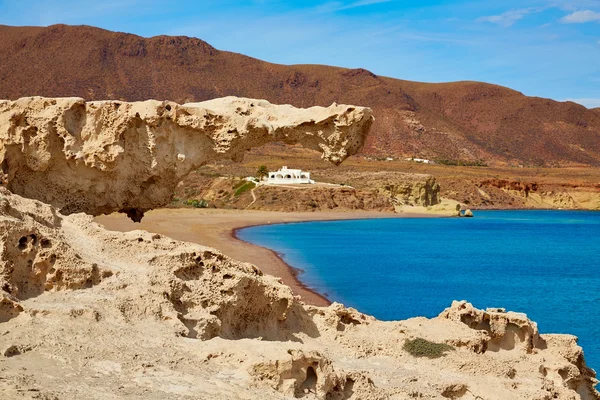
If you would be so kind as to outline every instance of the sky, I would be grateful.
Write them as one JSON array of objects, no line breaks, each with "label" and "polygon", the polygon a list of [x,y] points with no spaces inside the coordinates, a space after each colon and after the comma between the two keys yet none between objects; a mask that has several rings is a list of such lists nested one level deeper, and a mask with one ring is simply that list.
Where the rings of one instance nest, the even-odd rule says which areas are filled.
[{"label": "sky", "polygon": [[412,1],[390,0],[313,0],[297,1],[275,0],[203,0],[191,1],[169,0],[110,0],[98,1],[76,0],[0,0],[0,24],[45,26],[58,23],[91,25],[111,30],[133,33],[146,37],[163,34],[193,36],[206,41],[218,49],[240,53],[271,62],[285,64],[320,64],[367,69],[378,75],[425,82],[440,82],[466,80],[490,82],[512,88],[527,95],[575,101],[589,107],[600,107],[600,0],[507,0],[499,1],[434,0]]}]

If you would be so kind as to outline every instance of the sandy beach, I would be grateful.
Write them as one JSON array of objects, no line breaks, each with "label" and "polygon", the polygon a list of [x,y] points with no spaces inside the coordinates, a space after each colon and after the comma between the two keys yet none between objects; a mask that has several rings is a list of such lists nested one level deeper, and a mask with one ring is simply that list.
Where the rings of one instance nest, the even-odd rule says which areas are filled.
[{"label": "sandy beach", "polygon": [[263,211],[208,209],[158,209],[147,212],[141,223],[134,223],[124,214],[118,213],[96,217],[95,221],[101,224],[110,230],[125,232],[140,229],[165,235],[177,240],[192,242],[215,248],[234,259],[255,264],[266,274],[277,276],[307,303],[320,306],[330,304],[329,300],[306,287],[297,277],[298,271],[287,264],[274,251],[239,240],[234,233],[239,229],[251,226],[270,224],[309,221],[351,219],[435,217],[439,215],[419,213],[355,212],[300,212],[294,213]]}]

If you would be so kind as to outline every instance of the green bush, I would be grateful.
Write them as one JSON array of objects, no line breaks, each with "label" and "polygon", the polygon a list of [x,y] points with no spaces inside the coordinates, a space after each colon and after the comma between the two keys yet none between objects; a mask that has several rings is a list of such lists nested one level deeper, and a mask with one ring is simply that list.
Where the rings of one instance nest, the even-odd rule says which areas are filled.
[{"label": "green bush", "polygon": [[468,166],[483,167],[487,167],[488,165],[482,160],[471,161],[459,160],[437,159],[436,158],[435,163],[444,165],[457,166]]},{"label": "green bush", "polygon": [[234,194],[236,197],[242,194],[247,191],[252,189],[256,187],[256,184],[253,182],[246,182],[246,183],[238,187]]},{"label": "green bush", "polygon": [[236,190],[243,186],[248,182],[244,180],[238,180],[240,181],[236,181],[232,186],[232,189],[235,190]]},{"label": "green bush", "polygon": [[416,357],[426,357],[431,359],[436,358],[442,357],[446,352],[455,350],[454,347],[447,344],[431,342],[425,339],[421,338],[417,338],[412,340],[406,340],[403,346],[403,349],[413,356]]},{"label": "green bush", "polygon": [[256,176],[259,181],[268,176],[269,172],[267,167],[264,165],[262,165],[258,167],[256,174]]},{"label": "green bush", "polygon": [[188,199],[188,200],[183,201],[184,205],[190,206],[196,208],[207,208],[208,206],[208,202],[204,200],[192,199]]}]

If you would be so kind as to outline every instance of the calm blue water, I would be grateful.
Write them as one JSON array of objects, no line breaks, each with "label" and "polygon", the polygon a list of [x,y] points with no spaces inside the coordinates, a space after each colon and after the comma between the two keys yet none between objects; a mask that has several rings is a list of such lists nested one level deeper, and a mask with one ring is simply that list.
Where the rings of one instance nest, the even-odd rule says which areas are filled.
[{"label": "calm blue water", "polygon": [[434,318],[454,300],[467,300],[479,308],[503,307],[509,310],[524,312],[537,323],[541,333],[570,333],[578,336],[584,349],[588,365],[600,372],[600,212],[542,211],[477,211],[475,218],[391,219],[299,223],[262,226],[244,229],[238,232],[240,239],[278,251],[289,264],[304,271],[299,278],[308,286],[332,299],[384,320],[404,319],[421,315]]}]

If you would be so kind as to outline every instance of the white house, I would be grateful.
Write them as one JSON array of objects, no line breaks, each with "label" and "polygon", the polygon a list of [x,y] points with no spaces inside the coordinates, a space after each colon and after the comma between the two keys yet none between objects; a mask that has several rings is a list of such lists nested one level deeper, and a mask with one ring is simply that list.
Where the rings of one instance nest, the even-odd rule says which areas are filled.
[{"label": "white house", "polygon": [[289,170],[287,166],[283,166],[280,170],[269,173],[266,179],[266,183],[271,184],[311,184],[315,182],[310,179],[310,173],[303,171],[299,169],[290,169]]},{"label": "white house", "polygon": [[426,159],[416,158],[408,158],[405,160],[409,161],[413,161],[418,163],[433,164],[434,164],[434,161]]}]

